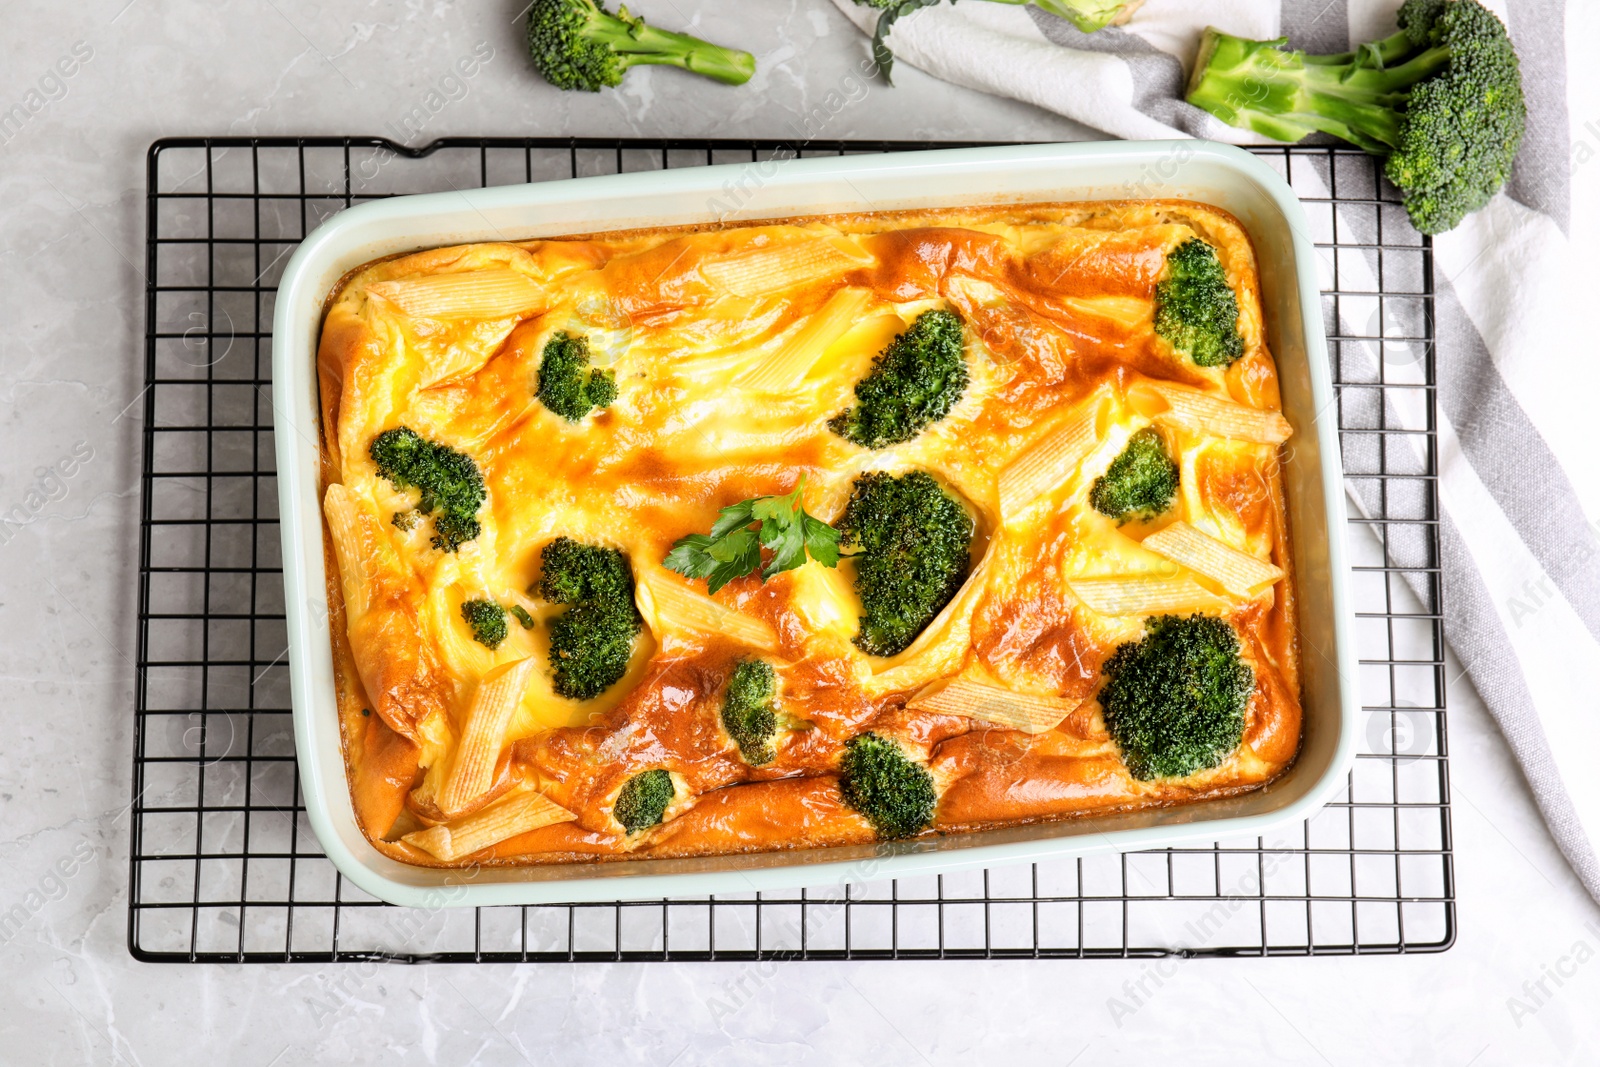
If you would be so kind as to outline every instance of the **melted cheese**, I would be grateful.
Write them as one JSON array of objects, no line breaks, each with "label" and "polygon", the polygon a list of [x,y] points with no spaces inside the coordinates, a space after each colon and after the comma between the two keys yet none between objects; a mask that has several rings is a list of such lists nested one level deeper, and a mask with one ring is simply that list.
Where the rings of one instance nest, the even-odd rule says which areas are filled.
[{"label": "melted cheese", "polygon": [[[511,721],[495,787],[483,802],[530,781],[577,818],[499,843],[476,859],[520,864],[630,853],[684,855],[869,840],[871,829],[839,799],[835,776],[844,741],[871,728],[928,757],[941,791],[935,831],[1222,795],[1269,781],[1294,757],[1300,721],[1290,580],[1231,612],[1258,680],[1241,749],[1222,766],[1180,782],[1131,779],[1092,709],[1101,661],[1120,643],[1140,636],[1142,618],[1098,616],[1071,593],[1073,579],[1169,575],[1175,565],[1138,541],[1174,518],[1287,571],[1287,537],[1276,449],[1167,424],[1163,431],[1183,470],[1178,504],[1157,523],[1119,526],[1087,505],[1088,487],[1151,416],[1129,400],[1129,387],[1150,379],[1175,382],[1256,408],[1279,407],[1249,241],[1231,217],[1191,202],[1126,202],[836,218],[695,232],[670,230],[433,250],[369,265],[347,277],[328,305],[320,354],[327,479],[384,518],[417,502],[378,475],[367,449],[376,434],[401,424],[474,457],[487,485],[481,534],[448,554],[430,546],[431,523],[382,527],[404,588],[385,602],[385,625],[335,630],[346,750],[358,815],[378,847],[415,864],[435,860],[396,839],[441,817],[431,800],[456,745],[477,681],[497,666],[531,656],[541,664]],[[719,725],[720,691],[731,663],[750,652],[721,634],[667,633],[653,611],[623,680],[592,701],[565,700],[550,685],[547,619],[561,611],[530,594],[543,546],[559,535],[621,548],[637,576],[654,572],[676,538],[709,529],[719,508],[752,496],[787,492],[805,475],[807,510],[833,521],[862,471],[928,469],[967,502],[977,521],[973,570],[960,594],[906,652],[883,660],[853,647],[858,607],[846,564],[833,571],[813,563],[765,582],[740,578],[715,598],[772,628],[784,731],[772,764],[749,768]],[[882,347],[925,309],[952,308],[964,320],[970,384],[950,415],[905,444],[869,453],[827,430]],[[1196,368],[1152,332],[1153,288],[1170,248],[1197,234],[1216,246],[1239,300],[1246,355],[1227,370]],[[1105,431],[1075,474],[1002,526],[999,473],[1056,423],[1059,413],[1097,390],[1109,397]],[[1085,705],[1039,737],[904,706],[926,684],[961,675]],[[548,412],[535,396],[543,345],[558,330],[587,336],[594,363],[616,374],[616,402],[573,425]],[[609,809],[625,778],[648,767],[667,767],[680,787],[665,825],[625,838]],[[459,609],[471,597],[524,606],[538,622],[490,650],[472,640]],[[329,595],[338,604],[342,588],[330,567]],[[794,357],[796,341],[822,351]]]}]

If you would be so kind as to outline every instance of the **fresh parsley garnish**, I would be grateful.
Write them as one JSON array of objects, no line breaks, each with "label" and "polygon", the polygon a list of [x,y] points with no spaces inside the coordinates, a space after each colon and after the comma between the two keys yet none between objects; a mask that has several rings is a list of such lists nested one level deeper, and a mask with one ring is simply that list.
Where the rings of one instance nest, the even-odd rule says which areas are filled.
[{"label": "fresh parsley garnish", "polygon": [[[751,498],[722,509],[709,534],[690,534],[678,540],[663,561],[665,567],[692,579],[706,578],[709,592],[714,593],[731,580],[759,571],[763,582],[774,575],[803,565],[809,557],[828,567],[836,567],[839,557],[839,534],[832,527],[805,512],[801,500],[805,478],[788,495]],[[772,559],[762,567],[761,548],[771,551]]]}]

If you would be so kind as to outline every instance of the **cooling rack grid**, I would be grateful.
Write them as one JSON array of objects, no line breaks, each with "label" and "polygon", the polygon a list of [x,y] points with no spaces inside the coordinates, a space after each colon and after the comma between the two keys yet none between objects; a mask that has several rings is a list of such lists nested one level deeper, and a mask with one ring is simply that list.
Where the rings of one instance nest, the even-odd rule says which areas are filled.
[{"label": "cooling rack grid", "polygon": [[[1437,529],[1431,243],[1412,230],[1374,160],[1353,148],[1288,146],[1257,150],[1292,183],[1308,209],[1319,255],[1347,481],[1363,505],[1351,535],[1365,721],[1361,751],[1343,792],[1309,821],[1269,837],[818,890],[695,898],[423,912],[384,906],[344,880],[319,850],[301,803],[291,727],[270,398],[271,324],[277,279],[298,241],[338,210],[380,196],[766,158],[795,149],[779,141],[449,138],[415,150],[376,138],[174,138],[153,143],[148,157],[147,286],[137,696],[132,782],[129,947],[139,960],[181,962],[724,960],[910,958],[1095,958],[1360,954],[1440,951],[1454,942],[1455,926]],[[900,151],[948,144],[809,141],[800,155]]]}]

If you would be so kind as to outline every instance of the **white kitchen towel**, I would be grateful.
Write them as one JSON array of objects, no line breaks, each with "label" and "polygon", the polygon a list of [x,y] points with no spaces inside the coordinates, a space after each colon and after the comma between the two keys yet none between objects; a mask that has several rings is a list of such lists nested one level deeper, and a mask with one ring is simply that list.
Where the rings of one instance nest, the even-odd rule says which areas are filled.
[{"label": "white kitchen towel", "polygon": [[[1519,53],[1529,110],[1526,133],[1510,183],[1488,206],[1433,242],[1441,560],[1432,560],[1418,527],[1389,526],[1386,549],[1397,566],[1442,569],[1447,638],[1508,739],[1556,841],[1589,892],[1600,900],[1600,869],[1594,844],[1600,831],[1600,601],[1600,466],[1593,442],[1600,425],[1600,369],[1590,311],[1581,329],[1578,310],[1599,300],[1593,244],[1570,240],[1570,220],[1600,212],[1600,166],[1592,165],[1600,130],[1600,101],[1569,93],[1566,36],[1594,18],[1576,0],[1485,0],[1505,20]],[[1122,139],[1194,136],[1241,143],[1260,141],[1182,102],[1182,91],[1200,32],[1207,24],[1254,39],[1286,36],[1295,47],[1331,54],[1393,32],[1398,0],[1216,0],[1148,0],[1127,25],[1087,34],[1037,8],[964,0],[918,11],[898,20],[888,40],[898,61],[958,84],[1032,103]],[[1421,382],[1422,363],[1408,342],[1342,346],[1345,380],[1379,380]],[[1341,335],[1416,336],[1423,300],[1343,301]],[[1421,391],[1385,390],[1402,396],[1365,424],[1422,430],[1429,422]],[[1342,289],[1378,289],[1379,252],[1341,261]],[[1371,210],[1346,210],[1338,221],[1361,242],[1377,243]],[[1360,449],[1379,447],[1370,436],[1346,443],[1346,470],[1376,470]],[[1351,478],[1350,495],[1357,509],[1372,510],[1376,481]],[[870,35],[878,13],[846,0],[833,2]]]}]

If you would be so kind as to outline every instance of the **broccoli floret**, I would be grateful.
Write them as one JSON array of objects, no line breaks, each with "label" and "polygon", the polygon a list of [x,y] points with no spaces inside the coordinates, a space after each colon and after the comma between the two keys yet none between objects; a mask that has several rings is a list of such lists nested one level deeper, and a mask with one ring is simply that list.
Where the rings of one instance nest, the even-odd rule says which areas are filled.
[{"label": "broccoli floret", "polygon": [[1238,638],[1232,626],[1220,618],[1205,616],[1168,616],[1146,619],[1146,637],[1120,646],[1102,667],[1107,679],[1099,697],[1107,730],[1120,749],[1131,775],[1141,780],[1184,776],[1220,765],[1240,743],[1244,725],[1243,713],[1255,686],[1252,668],[1240,660]]},{"label": "broccoli floret", "polygon": [[1452,229],[1464,216],[1482,207],[1507,180],[1524,131],[1526,112],[1518,58],[1503,23],[1477,0],[1407,0],[1398,13],[1399,32],[1347,54],[1319,56],[1286,49],[1284,40],[1250,41],[1209,28],[1204,35],[1186,98],[1226,122],[1284,141],[1296,141],[1316,131],[1334,135],[1386,160],[1385,174],[1400,190],[1413,225],[1425,235]]},{"label": "broccoli floret", "polygon": [[1214,248],[1203,240],[1192,238],[1176,246],[1166,257],[1165,275],[1155,288],[1155,332],[1197,365],[1205,367],[1228,366],[1243,355],[1243,340],[1238,329],[1238,303]]},{"label": "broccoli floret", "polygon": [[890,656],[904,650],[958,592],[968,572],[974,523],[964,507],[926,472],[914,471],[897,477],[880,471],[864,474],[856,480],[843,515],[836,524],[842,548],[854,549],[854,585],[863,609],[854,643],[869,655]]},{"label": "broccoli floret", "polygon": [[[1119,25],[1127,21],[1145,0],[996,0],[1000,2],[1016,5],[1031,5],[1069,21],[1081,32],[1092,33],[1111,25]],[[855,0],[859,4],[880,10],[872,44],[874,59],[879,73],[888,81],[892,69],[893,55],[885,42],[894,22],[901,16],[923,7],[936,6],[941,0]]]},{"label": "broccoli floret", "polygon": [[947,310],[930,310],[922,314],[878,355],[869,374],[855,385],[856,406],[833,417],[827,425],[833,432],[862,447],[875,450],[912,439],[927,426],[945,417],[963,394],[970,377],[963,355],[963,326],[957,314]]},{"label": "broccoli floret", "polygon": [[1113,519],[1120,525],[1134,519],[1152,519],[1166,511],[1174,501],[1180,480],[1180,469],[1168,453],[1159,431],[1148,426],[1132,436],[1123,450],[1092,485],[1089,500],[1094,509]]},{"label": "broccoli floret", "polygon": [[537,397],[549,410],[569,422],[581,421],[593,408],[607,408],[617,395],[614,373],[609,370],[589,369],[590,356],[587,337],[574,337],[563,331],[554,334],[544,347],[539,370]]},{"label": "broccoli floret", "polygon": [[531,629],[535,627],[536,621],[524,608],[519,605],[512,605],[508,610],[513,617],[515,617],[523,629]]},{"label": "broccoli floret", "polygon": [[661,824],[666,809],[675,797],[675,787],[669,771],[660,768],[644,771],[630,778],[619,793],[613,808],[613,816],[629,834]]},{"label": "broccoli floret", "polygon": [[847,742],[841,765],[840,788],[844,801],[870,821],[881,839],[890,840],[915,835],[931,823],[937,797],[931,775],[923,765],[909,759],[895,741],[870,732],[858,736]]},{"label": "broccoli floret", "polygon": [[549,83],[563,90],[599,91],[603,87],[617,87],[630,66],[649,64],[667,64],[735,86],[747,82],[755,71],[755,59],[750,53],[721,47],[685,34],[661,30],[649,25],[623,8],[611,15],[598,0],[535,0],[529,10],[527,27],[529,48],[535,66]]},{"label": "broccoli floret", "polygon": [[380,474],[398,489],[417,488],[422,492],[416,512],[433,515],[434,532],[431,542],[438,550],[453,552],[463,543],[477,537],[482,530],[476,514],[486,497],[484,483],[476,463],[469,456],[445,445],[428,441],[407,427],[402,426],[381,433],[370,442],[369,453]]},{"label": "broccoli floret", "polygon": [[504,640],[508,632],[505,609],[495,602],[484,599],[465,600],[461,606],[461,615],[472,631],[474,639],[492,650],[497,648]]},{"label": "broccoli floret", "polygon": [[541,554],[541,576],[535,588],[538,594],[551,603],[568,606],[566,611],[549,621],[550,656],[554,674],[554,689],[559,695],[576,700],[592,699],[620,679],[627,670],[635,638],[644,625],[633,599],[634,582],[628,562],[621,551],[560,537],[546,545]]},{"label": "broccoli floret", "polygon": [[761,660],[745,660],[736,665],[729,679],[720,719],[725,730],[736,743],[743,759],[752,766],[770,763],[775,756],[774,742],[777,726],[773,703],[775,676],[771,664]]}]

